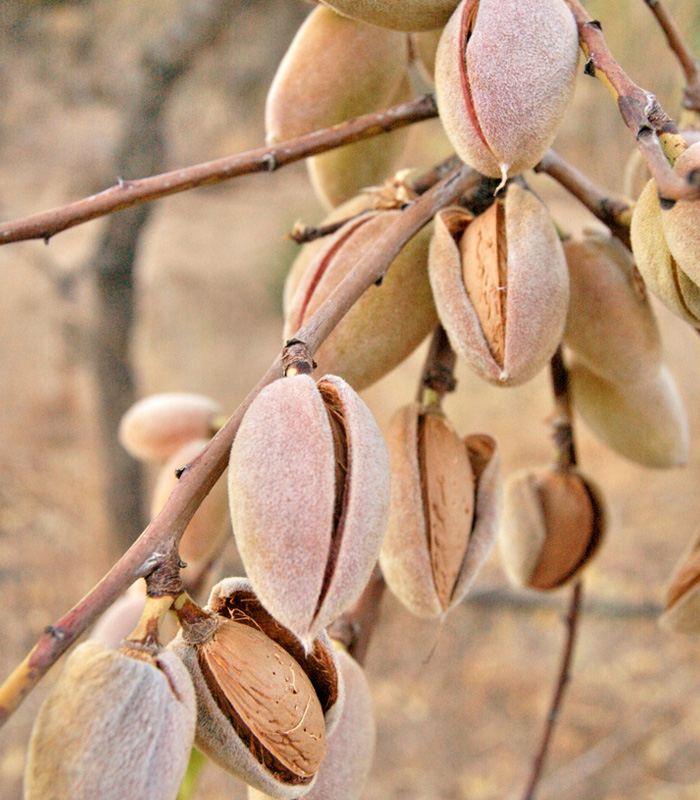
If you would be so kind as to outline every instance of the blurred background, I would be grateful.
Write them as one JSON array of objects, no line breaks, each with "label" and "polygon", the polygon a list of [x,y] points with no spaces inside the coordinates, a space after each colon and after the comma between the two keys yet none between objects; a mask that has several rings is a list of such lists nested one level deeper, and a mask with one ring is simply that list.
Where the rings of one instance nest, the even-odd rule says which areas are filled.
[{"label": "blurred background", "polygon": [[[0,675],[3,680],[47,626],[64,613],[101,577],[143,525],[143,505],[133,487],[139,470],[115,444],[116,420],[132,400],[154,392],[191,391],[209,394],[232,412],[281,346],[281,287],[297,246],[283,238],[297,219],[313,224],[324,216],[301,163],[280,170],[194,191],[75,228],[45,243],[32,242],[0,247],[0,594],[3,603]],[[0,0],[0,217],[8,220],[67,203],[112,185],[118,177],[135,178],[257,147],[264,142],[263,101],[277,64],[311,5],[298,0],[260,0],[234,3],[209,0],[74,0]],[[698,526],[700,471],[700,394],[697,335],[656,303],[669,364],[688,409],[693,438],[689,463],[683,470],[654,471],[626,462],[577,426],[581,469],[600,485],[610,507],[609,537],[586,579],[587,597],[571,682],[539,797],[596,800],[697,798],[700,793],[700,654],[697,642],[659,629],[656,622],[668,576]],[[522,793],[550,700],[563,639],[567,589],[544,596],[509,588],[495,551],[469,600],[438,625],[414,619],[388,596],[366,661],[378,723],[377,755],[364,796],[368,799],[511,800]],[[459,389],[446,405],[461,433],[485,431],[499,439],[505,473],[550,461],[548,375],[511,390],[489,387],[459,366]],[[574,103],[554,147],[608,192],[619,193],[633,142],[604,86],[581,72]],[[590,13],[601,20],[608,45],[633,79],[655,94],[672,116],[678,116],[683,78],[643,0],[585,3]],[[33,718],[57,672],[55,668],[0,732],[0,797],[19,799],[25,750]],[[384,427],[394,409],[414,397],[423,349],[363,395]],[[562,229],[577,232],[596,221],[545,176],[535,180]],[[445,153],[437,121],[416,125],[404,166],[426,168]],[[205,767],[196,797],[206,800],[243,799],[245,788],[213,765]],[[696,51],[700,54],[700,7],[691,0],[666,0]],[[223,569],[240,570],[233,546]]]}]

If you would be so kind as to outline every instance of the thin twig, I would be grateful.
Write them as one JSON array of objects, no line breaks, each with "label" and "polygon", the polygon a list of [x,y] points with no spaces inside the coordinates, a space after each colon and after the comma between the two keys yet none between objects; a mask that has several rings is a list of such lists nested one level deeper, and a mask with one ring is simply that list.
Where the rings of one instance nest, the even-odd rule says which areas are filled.
[{"label": "thin twig", "polygon": [[569,389],[569,376],[563,358],[562,347],[558,346],[551,360],[550,369],[552,389],[555,408],[552,417],[552,432],[557,454],[556,461],[559,468],[566,471],[577,463],[572,421],[571,404]]},{"label": "thin twig", "polygon": [[337,221],[317,226],[308,225],[297,221],[290,233],[286,234],[285,238],[293,241],[298,244],[304,244],[332,234],[336,232],[346,224],[359,215],[354,215]]},{"label": "thin twig", "polygon": [[[515,590],[506,586],[478,587],[470,593],[468,602],[470,607],[489,609],[509,609],[515,612],[528,613],[544,610],[561,611],[561,597],[539,592],[524,593],[520,590]],[[596,617],[602,619],[640,619],[655,622],[664,610],[662,604],[654,600],[635,602],[614,598],[597,597],[587,593],[582,611],[588,617]]]},{"label": "thin twig", "polygon": [[380,605],[385,589],[385,583],[380,567],[376,565],[372,575],[358,601],[352,608],[341,615],[328,629],[329,636],[341,642],[348,652],[359,664],[364,664],[371,639],[378,621]]},{"label": "thin twig", "polygon": [[[579,578],[573,586],[568,614],[566,619],[567,631],[556,685],[539,748],[533,760],[530,778],[522,800],[533,800],[539,782],[541,778],[561,706],[569,680],[583,595],[583,584]],[[564,363],[560,345],[551,360],[550,373],[555,408],[552,423],[554,440],[557,451],[557,467],[563,471],[576,465],[576,454],[572,423],[568,372]]]},{"label": "thin twig", "polygon": [[43,239],[47,241],[56,234],[75,226],[119,210],[199,187],[216,184],[239,176],[259,172],[270,172],[296,161],[354,142],[437,116],[437,109],[433,95],[426,95],[415,100],[405,103],[274,145],[136,180],[121,180],[115,185],[95,195],[46,212],[0,224],[0,245],[32,239]]},{"label": "thin twig", "polygon": [[547,758],[549,746],[559,715],[560,709],[570,677],[570,672],[575,646],[583,589],[581,581],[577,581],[573,587],[569,610],[566,620],[567,628],[567,634],[557,683],[546,722],[539,750],[535,757],[530,778],[523,796],[523,800],[533,800]]},{"label": "thin twig", "polygon": [[674,20],[661,0],[644,0],[661,27],[666,37],[670,48],[676,57],[683,71],[686,83],[686,87],[684,91],[683,108],[700,115],[700,63],[694,56]]},{"label": "thin twig", "polygon": [[629,247],[630,243],[629,227],[631,222],[633,208],[631,204],[625,200],[612,198],[601,190],[586,176],[550,148],[535,169],[539,172],[544,172],[555,180],[575,197],[602,222],[610,228],[611,232]]},{"label": "thin twig", "polygon": [[436,396],[437,403],[441,402],[444,395],[454,391],[457,385],[454,373],[456,362],[456,355],[450,344],[442,324],[438,322],[433,332],[430,346],[420,378],[417,395],[418,402],[422,402],[426,389]]},{"label": "thin twig", "polygon": [[[30,653],[0,688],[0,725],[4,722],[54,663],[89,625],[137,578],[146,576],[159,566],[179,540],[196,510],[223,472],[228,462],[230,449],[244,413],[261,389],[282,375],[282,354],[280,353],[231,417],[199,455],[188,464],[163,508],[132,546],[93,590],[65,615],[46,630]],[[382,235],[364,254],[352,270],[320,306],[294,338],[305,343],[312,355],[364,291],[379,280],[405,243],[432,218],[439,209],[451,203],[479,182],[480,175],[468,167],[462,166],[406,208],[387,228]]]},{"label": "thin twig", "polygon": [[[574,15],[578,28],[581,47],[587,59],[586,72],[602,81],[614,97],[623,120],[634,135],[637,145],[657,184],[660,196],[669,200],[700,196],[700,170],[692,172],[683,179],[674,172],[667,156],[668,151],[671,162],[685,149],[686,145],[673,121],[666,113],[654,95],[633,82],[611,55],[603,36],[600,23],[591,17],[578,0],[565,0]],[[664,139],[665,148],[661,146]]]}]

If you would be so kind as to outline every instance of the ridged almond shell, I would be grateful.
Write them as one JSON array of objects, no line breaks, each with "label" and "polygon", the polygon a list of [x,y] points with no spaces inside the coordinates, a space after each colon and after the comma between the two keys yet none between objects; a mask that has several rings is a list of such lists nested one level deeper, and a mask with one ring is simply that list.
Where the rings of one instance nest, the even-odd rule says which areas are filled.
[{"label": "ridged almond shell", "polygon": [[313,686],[302,668],[288,652],[260,631],[248,625],[224,619],[211,639],[200,647],[200,665],[203,661],[234,711],[264,748],[292,773],[300,778],[311,778],[316,774],[325,755],[325,723],[320,702]]},{"label": "ridged almond shell", "polygon": [[291,800],[307,793],[312,787],[325,750],[325,740],[338,724],[344,700],[344,688],[333,649],[326,635],[322,634],[305,649],[294,635],[277,622],[260,604],[248,579],[232,578],[218,583],[212,591],[208,607],[214,615],[208,624],[183,629],[169,646],[182,660],[192,676],[197,698],[198,715],[196,745],[219,765],[261,791],[278,800]]},{"label": "ridged almond shell", "polygon": [[445,27],[437,52],[435,71],[436,92],[441,121],[458,155],[468,164],[485,175],[505,179],[535,166],[554,139],[571,99],[574,86],[579,49],[577,27],[571,11],[563,0],[462,0]]},{"label": "ridged almond shell", "polygon": [[[309,800],[360,800],[371,765],[375,747],[376,729],[372,708],[371,692],[363,668],[346,652],[340,648],[336,654],[345,689],[343,709],[336,728],[327,740],[327,751],[313,788],[304,796]],[[247,800],[266,800],[269,796],[249,786]]]}]

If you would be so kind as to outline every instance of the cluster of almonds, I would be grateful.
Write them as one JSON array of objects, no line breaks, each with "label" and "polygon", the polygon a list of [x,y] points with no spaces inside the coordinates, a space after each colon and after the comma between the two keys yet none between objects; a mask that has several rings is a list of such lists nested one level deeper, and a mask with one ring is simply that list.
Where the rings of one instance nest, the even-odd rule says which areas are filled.
[{"label": "cluster of almonds", "polygon": [[[462,600],[500,533],[505,570],[516,583],[540,590],[556,589],[577,575],[601,544],[606,520],[598,489],[573,466],[540,468],[509,477],[502,492],[497,443],[485,433],[460,437],[431,393],[395,413],[385,438],[357,391],[372,384],[406,358],[440,321],[454,350],[482,379],[503,387],[523,383],[541,371],[563,341],[569,349],[574,402],[593,429],[619,453],[649,466],[682,464],[687,454],[687,421],[662,355],[657,324],[630,254],[617,242],[594,237],[563,244],[545,206],[518,175],[536,165],[551,144],[571,97],[578,60],[577,26],[565,0],[325,0],[307,17],[280,66],[268,96],[266,119],[269,142],[281,141],[411,97],[411,65],[417,57],[435,81],[441,122],[458,156],[490,180],[499,193],[481,208],[448,207],[402,249],[379,284],[369,288],[315,354],[321,380],[294,370],[261,391],[243,418],[231,452],[227,484],[216,485],[186,530],[179,549],[195,585],[216,557],[232,528],[248,579],[229,579],[215,586],[204,610],[184,595],[174,601],[181,629],[167,649],[87,643],[76,649],[36,722],[27,773],[27,800],[58,796],[50,783],[59,780],[61,797],[123,797],[173,798],[192,742],[251,786],[250,798],[357,798],[370,764],[375,732],[363,669],[344,652],[336,653],[324,629],[358,600],[378,560],[389,587],[409,610],[422,617],[441,617]],[[334,234],[303,247],[285,287],[285,340],[290,340],[412,199],[408,186],[390,209],[357,192],[386,178],[399,163],[406,133],[398,131],[309,159],[312,180],[333,221],[344,222]],[[698,202],[660,203],[651,182],[638,202],[631,238],[644,280],[681,316],[700,327]],[[135,457],[160,464],[152,512],[157,513],[174,486],[176,469],[193,459],[219,427],[220,408],[197,395],[162,395],[140,402],[124,417],[120,439]],[[696,578],[684,570],[676,581],[671,603],[681,615],[679,597],[695,596]],[[690,147],[677,161],[679,175],[698,167],[699,149]],[[76,737],[60,743],[67,718]]]}]

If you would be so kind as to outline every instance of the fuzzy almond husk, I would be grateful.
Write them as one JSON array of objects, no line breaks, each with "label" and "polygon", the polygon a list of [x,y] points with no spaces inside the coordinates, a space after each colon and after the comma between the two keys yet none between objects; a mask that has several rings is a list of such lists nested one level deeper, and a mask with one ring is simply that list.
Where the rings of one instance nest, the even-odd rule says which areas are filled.
[{"label": "fuzzy almond husk", "polygon": [[[662,226],[670,252],[677,265],[696,285],[700,283],[700,199],[683,199],[677,201],[670,208],[661,210]],[[693,170],[700,170],[700,142],[690,146],[678,158],[674,166],[674,172],[681,177],[685,177]]]},{"label": "fuzzy almond husk", "polygon": [[[314,355],[320,373],[338,374],[359,391],[377,381],[404,360],[423,340],[434,327],[437,320],[427,269],[428,251],[432,227],[427,225],[407,243],[390,265],[380,285],[372,285],[352,307]],[[290,339],[338,285],[372,244],[398,216],[399,211],[369,212],[349,222],[326,240],[324,246],[308,264],[304,253],[292,267],[285,292],[288,298],[283,335],[285,340]]]},{"label": "fuzzy almond husk", "polygon": [[[377,425],[368,408],[350,386],[338,376],[325,376],[317,384],[307,375],[298,375],[278,380],[261,391],[245,414],[232,448],[229,469],[229,495],[234,534],[247,573],[265,609],[307,643],[359,597],[376,563],[389,509],[389,466],[386,448]],[[340,428],[346,441],[336,450]],[[343,464],[337,476],[336,464]]]},{"label": "fuzzy almond husk", "polygon": [[[412,613],[425,618],[438,617],[462,601],[493,548],[500,511],[500,486],[499,457],[495,441],[487,435],[472,435],[461,441],[447,419],[433,411],[424,411],[417,402],[399,410],[393,417],[387,432],[387,443],[392,471],[391,512],[380,556],[381,569],[390,589]],[[421,427],[425,422],[426,417],[432,427],[423,431],[423,436],[432,436],[434,448],[421,458]],[[426,476],[426,469],[432,473],[432,478]],[[426,465],[425,455],[432,456]]]},{"label": "fuzzy almond husk", "polygon": [[563,0],[462,0],[445,27],[437,52],[435,71],[436,94],[441,121],[460,158],[484,175],[505,179],[535,166],[553,141],[570,101],[574,87],[579,48],[577,27],[573,15]]},{"label": "fuzzy almond husk", "polygon": [[209,438],[217,431],[222,411],[218,403],[207,396],[191,393],[163,393],[148,396],[134,404],[121,419],[118,433],[120,442],[131,456],[145,462],[163,462],[190,440],[198,438]]},{"label": "fuzzy almond husk", "polygon": [[624,457],[650,468],[668,468],[682,466],[687,462],[689,447],[689,428],[687,415],[673,377],[666,366],[662,366],[656,375],[634,383],[618,384],[606,380],[579,363],[573,362],[569,375],[574,406],[591,430],[607,445]]},{"label": "fuzzy almond husk", "polygon": [[599,490],[576,470],[561,471],[548,468],[522,470],[505,480],[503,515],[499,538],[499,542],[505,573],[515,585],[541,590],[557,589],[569,582],[581,572],[598,550],[605,532],[605,513]]},{"label": "fuzzy almond husk", "polygon": [[[292,138],[406,101],[412,96],[407,74],[408,60],[408,37],[404,34],[350,20],[325,7],[320,6],[312,11],[300,28],[280,64],[267,96],[265,122],[268,143],[272,144]],[[408,133],[407,129],[401,129],[310,158],[308,162],[311,176],[320,199],[330,208],[350,199],[363,187],[375,185],[392,173],[403,150]]]},{"label": "fuzzy almond husk", "polygon": [[602,377],[616,382],[635,382],[642,377],[656,374],[662,363],[662,344],[657,322],[643,282],[636,268],[630,251],[617,239],[592,233],[581,239],[569,239],[564,244],[570,279],[570,302],[563,342],[575,352],[577,358]]},{"label": "fuzzy almond husk", "polygon": [[126,648],[117,652],[102,642],[86,641],[75,648],[37,716],[30,741],[25,773],[25,800],[53,800],[57,798],[76,800],[121,800],[125,797],[170,800],[176,795],[188,764],[195,729],[195,697],[190,677],[178,658],[168,651],[152,652]]},{"label": "fuzzy almond husk", "polygon": [[[569,302],[569,280],[565,257],[556,230],[544,205],[529,191],[515,183],[508,186],[503,210],[479,223],[482,215],[472,222],[470,216],[460,209],[445,209],[437,214],[429,255],[429,275],[438,314],[453,348],[479,376],[497,385],[516,385],[529,380],[547,364],[562,339]],[[477,223],[481,229],[473,237],[473,264],[465,264],[460,248],[469,226]],[[474,273],[470,285],[466,287],[464,272],[469,269]],[[497,346],[493,341],[497,333],[501,337]]]},{"label": "fuzzy almond husk", "polygon": [[[363,668],[346,652],[340,648],[337,652],[338,665],[342,674],[345,691],[343,710],[336,728],[327,741],[327,752],[313,787],[305,797],[310,800],[360,800],[371,765],[374,753],[376,734],[370,690]],[[267,800],[269,796],[249,786],[247,800]]]},{"label": "fuzzy almond husk", "polygon": [[[298,254],[288,272],[283,289],[283,314],[287,316],[293,296],[310,262],[315,259],[320,252],[326,249],[329,239],[333,234],[329,234],[304,243],[300,248]],[[324,226],[337,223],[348,223],[364,213],[373,211],[371,195],[367,193],[360,193],[344,203],[330,211],[319,225]]]},{"label": "fuzzy almond husk", "polygon": [[696,534],[690,542],[688,547],[674,569],[667,587],[665,609],[659,619],[659,623],[666,629],[692,635],[700,633],[700,534]]},{"label": "fuzzy almond husk", "polygon": [[[333,648],[324,632],[305,649],[291,632],[278,623],[260,604],[249,581],[243,578],[229,578],[213,587],[207,609],[209,617],[184,626],[169,648],[180,657],[192,676],[197,700],[196,745],[220,766],[261,791],[278,800],[290,800],[304,795],[313,787],[316,777],[280,761],[278,756],[289,752],[293,737],[304,736],[304,724],[312,724],[311,735],[325,739],[337,727],[344,701],[344,687]],[[320,704],[324,730],[315,732],[318,721],[304,709],[308,703]],[[222,677],[230,671],[234,684],[227,678],[223,687],[210,666],[221,660]],[[240,626],[247,626],[255,640],[248,641],[240,632]],[[301,718],[299,724],[289,725],[288,715]],[[323,743],[311,740],[311,753]],[[292,691],[298,680],[300,693]],[[299,706],[299,697],[304,697],[303,708]],[[230,641],[238,645],[233,650]],[[266,712],[265,700],[270,702]]]},{"label": "fuzzy almond husk", "polygon": [[[350,200],[361,190],[379,185],[393,174],[401,164],[401,160],[410,132],[408,126],[314,156],[307,159],[308,172],[315,194],[324,207],[330,210]],[[397,88],[382,104],[382,108],[389,108],[412,100],[413,94],[409,79],[406,75]]]},{"label": "fuzzy almond husk", "polygon": [[672,312],[692,325],[700,329],[700,289],[679,266],[672,254],[667,243],[662,223],[661,210],[655,181],[650,180],[640,195],[634,209],[630,231],[632,247],[638,268],[648,287]]},{"label": "fuzzy almond husk", "polygon": [[409,31],[430,30],[443,27],[458,4],[459,0],[320,0],[326,5],[345,16],[378,26],[401,31]]},{"label": "fuzzy almond husk", "polygon": [[[180,557],[188,566],[180,572],[186,587],[193,585],[218,555],[231,534],[227,484],[225,480],[219,480],[204,499],[187,526],[179,545]],[[162,509],[178,482],[176,471],[188,463],[200,453],[210,440],[204,439],[194,439],[180,447],[160,469],[152,495],[151,508],[151,517],[155,517]]]}]

